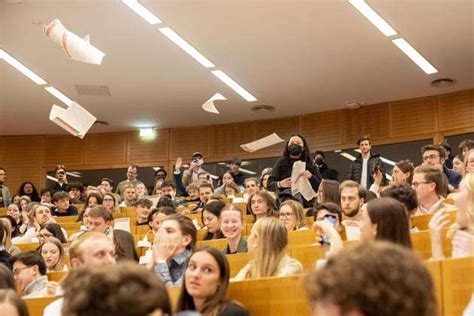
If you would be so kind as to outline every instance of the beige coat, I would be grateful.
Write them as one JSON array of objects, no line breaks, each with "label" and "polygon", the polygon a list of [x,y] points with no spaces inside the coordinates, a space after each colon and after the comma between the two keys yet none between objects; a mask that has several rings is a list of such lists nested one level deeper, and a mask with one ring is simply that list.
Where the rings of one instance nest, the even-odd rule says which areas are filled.
[{"label": "beige coat", "polygon": [[[287,276],[299,274],[303,273],[303,267],[301,263],[297,260],[292,258],[287,255],[285,255],[281,260],[274,275],[272,276]],[[237,281],[246,279],[249,272],[255,263],[252,259],[248,264],[243,267],[236,276],[231,280]]]}]

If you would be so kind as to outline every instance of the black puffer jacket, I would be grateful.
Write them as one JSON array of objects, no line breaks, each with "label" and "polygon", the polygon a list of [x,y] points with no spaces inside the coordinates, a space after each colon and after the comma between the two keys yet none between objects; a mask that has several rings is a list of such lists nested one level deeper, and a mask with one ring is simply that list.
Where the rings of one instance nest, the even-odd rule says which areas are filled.
[{"label": "black puffer jacket", "polygon": [[[385,177],[385,168],[383,163],[380,157],[380,154],[371,154],[368,161],[367,176],[367,190],[374,182],[374,166],[376,165],[383,175],[383,177],[381,185],[383,186],[388,184],[388,180]],[[361,154],[359,154],[355,161],[352,162],[349,173],[348,178],[349,179],[359,183],[361,182],[362,172],[363,159]]]}]

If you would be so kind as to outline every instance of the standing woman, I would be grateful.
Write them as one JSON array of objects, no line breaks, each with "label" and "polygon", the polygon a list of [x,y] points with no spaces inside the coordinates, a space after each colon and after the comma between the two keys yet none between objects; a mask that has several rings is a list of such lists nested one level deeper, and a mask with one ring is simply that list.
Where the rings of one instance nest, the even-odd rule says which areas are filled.
[{"label": "standing woman", "polygon": [[198,311],[201,315],[220,316],[246,316],[250,315],[246,309],[229,299],[227,294],[227,290],[229,282],[230,270],[227,260],[224,254],[215,248],[204,247],[196,249],[189,258],[185,269],[183,286],[179,300],[177,311]]},{"label": "standing woman", "polygon": [[[294,162],[298,161],[302,161],[306,163],[306,169],[302,176],[308,179],[314,191],[317,192],[321,180],[321,176],[318,169],[312,159],[309,147],[304,137],[300,135],[294,135],[288,140],[281,158],[277,160],[272,170],[272,173],[268,180],[268,190],[276,193],[280,203],[292,196],[291,187],[291,175]],[[312,206],[311,205],[310,201],[306,201],[298,192],[294,197],[300,201],[306,207]]]}]

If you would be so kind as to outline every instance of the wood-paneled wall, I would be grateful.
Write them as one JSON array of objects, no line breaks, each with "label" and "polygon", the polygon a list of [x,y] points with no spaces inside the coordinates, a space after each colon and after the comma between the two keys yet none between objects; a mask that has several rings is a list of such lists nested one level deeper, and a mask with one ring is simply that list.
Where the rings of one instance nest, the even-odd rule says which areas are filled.
[{"label": "wood-paneled wall", "polygon": [[255,153],[247,153],[241,150],[240,144],[249,142],[275,132],[285,139],[295,133],[300,133],[307,137],[311,149],[329,150],[355,147],[356,139],[362,134],[369,133],[375,145],[433,138],[434,142],[442,141],[444,136],[465,133],[474,131],[474,89],[441,95],[405,100],[367,106],[357,110],[341,110],[275,119],[187,128],[158,129],[156,139],[149,141],[140,140],[137,132],[126,132],[89,134],[82,140],[68,135],[52,136],[8,136],[0,137],[0,165],[7,169],[7,184],[13,191],[17,189],[22,181],[31,181],[38,187],[42,187],[46,181],[45,176],[47,170],[52,170],[56,164],[63,164],[72,169],[93,169],[126,167],[130,163],[136,163],[142,166],[150,166],[163,165],[171,168],[175,159],[180,156],[186,161],[195,151],[203,152],[206,161],[221,161],[237,155],[244,159],[280,156],[284,144],[275,145]]}]

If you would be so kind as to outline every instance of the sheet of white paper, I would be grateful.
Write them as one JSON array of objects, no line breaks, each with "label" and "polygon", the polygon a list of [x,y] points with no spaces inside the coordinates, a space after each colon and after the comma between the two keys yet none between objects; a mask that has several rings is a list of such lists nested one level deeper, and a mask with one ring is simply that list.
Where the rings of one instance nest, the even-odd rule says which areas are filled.
[{"label": "sheet of white paper", "polygon": [[215,106],[214,101],[226,100],[228,99],[219,93],[216,93],[208,100],[202,105],[202,108],[206,111],[212,113],[219,114],[219,112]]},{"label": "sheet of white paper", "polygon": [[275,133],[272,134],[255,141],[245,144],[240,145],[243,150],[251,153],[270,146],[280,143],[284,141],[285,140],[281,138]]},{"label": "sheet of white paper", "polygon": [[360,233],[359,222],[357,221],[349,220],[345,220],[341,223],[344,225],[346,234],[347,240],[351,241],[352,240],[359,240],[360,238]]},{"label": "sheet of white paper", "polygon": [[142,265],[147,264],[153,259],[152,250],[147,250],[144,256],[141,256],[139,259],[139,264]]},{"label": "sheet of white paper", "polygon": [[61,46],[68,57],[81,62],[93,64],[101,64],[105,53],[90,44],[90,38],[88,34],[83,38],[81,38],[75,34],[66,29],[59,19],[54,19],[49,25],[42,27],[46,36],[59,46]]},{"label": "sheet of white paper", "polygon": [[291,179],[291,186],[292,196],[299,192],[305,200],[309,201],[315,197],[317,193],[313,189],[308,179],[302,175],[305,171],[306,163],[302,161],[297,161],[293,163]]},{"label": "sheet of white paper", "polygon": [[124,218],[116,218],[115,221],[114,225],[114,229],[122,230],[130,232],[130,218],[128,217]]},{"label": "sheet of white paper", "polygon": [[50,114],[49,119],[73,135],[83,139],[87,132],[96,120],[96,118],[81,106],[74,101],[67,109],[53,104]]}]

